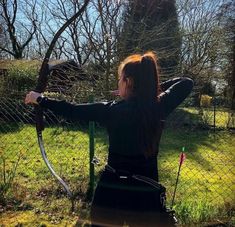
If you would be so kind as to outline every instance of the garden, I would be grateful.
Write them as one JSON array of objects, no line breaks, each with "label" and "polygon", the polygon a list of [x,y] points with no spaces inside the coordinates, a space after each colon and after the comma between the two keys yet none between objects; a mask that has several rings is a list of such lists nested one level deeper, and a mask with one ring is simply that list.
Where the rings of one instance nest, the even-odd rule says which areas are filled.
[{"label": "garden", "polygon": [[[0,5],[0,172],[0,227],[16,227],[33,226],[37,227],[58,226],[90,226],[90,209],[92,197],[101,173],[107,161],[108,137],[106,130],[96,122],[72,122],[47,110],[37,109],[24,103],[25,95],[33,89],[50,98],[76,103],[103,101],[120,100],[115,94],[118,82],[118,67],[125,57],[135,53],[144,53],[151,50],[157,54],[158,72],[160,76],[160,91],[163,82],[173,78],[187,76],[193,80],[194,86],[192,93],[167,119],[161,141],[158,162],[160,182],[167,188],[167,206],[175,211],[178,221],[178,226],[212,226],[235,226],[235,107],[235,78],[234,21],[235,3],[231,0],[171,0],[167,1],[91,0],[54,0],[48,1],[22,0],[1,0]],[[47,159],[55,171],[48,169]],[[185,158],[184,162],[179,163],[183,153]]]}]

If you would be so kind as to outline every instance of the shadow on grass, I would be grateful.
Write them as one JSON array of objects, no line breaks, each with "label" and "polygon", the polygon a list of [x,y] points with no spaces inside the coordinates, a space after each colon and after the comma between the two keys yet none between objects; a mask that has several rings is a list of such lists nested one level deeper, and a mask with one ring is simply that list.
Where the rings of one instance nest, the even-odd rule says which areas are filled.
[{"label": "shadow on grass", "polygon": [[14,133],[15,132],[19,131],[22,126],[23,128],[23,124],[15,122],[9,123],[4,122],[0,122],[0,134]]},{"label": "shadow on grass", "polygon": [[174,112],[170,114],[166,121],[167,123],[166,125],[169,127],[175,128],[184,127],[186,126],[192,128],[190,129],[195,129],[199,127],[201,127],[203,128],[201,124],[202,120],[200,115],[195,112],[194,113],[192,112],[186,111],[185,109],[179,108],[175,110],[174,111]]},{"label": "shadow on grass", "polygon": [[[164,156],[171,155],[175,152],[179,154],[184,146],[185,150],[185,153],[194,161],[200,166],[207,171],[212,170],[213,166],[210,161],[205,159],[206,152],[211,151],[218,151],[218,142],[220,139],[220,134],[217,135],[216,131],[212,130],[208,127],[202,124],[200,117],[197,113],[191,113],[182,109],[177,109],[174,113],[170,115],[168,120],[164,131],[161,142],[161,147],[163,151],[163,159],[164,161]],[[202,153],[205,147],[205,155]]]},{"label": "shadow on grass", "polygon": [[209,132],[204,130],[198,131],[191,131],[187,128],[177,128],[179,129],[171,128],[167,128],[164,133],[162,139],[161,145],[163,152],[163,156],[172,155],[174,151],[179,154],[182,150],[183,146],[184,147],[187,158],[188,157],[195,162],[204,169],[206,170],[210,170],[213,168],[210,162],[204,158],[204,155],[200,152],[202,151],[198,152],[198,151],[203,149],[204,146],[207,153],[208,149],[215,150],[216,148],[212,137],[214,136]]}]

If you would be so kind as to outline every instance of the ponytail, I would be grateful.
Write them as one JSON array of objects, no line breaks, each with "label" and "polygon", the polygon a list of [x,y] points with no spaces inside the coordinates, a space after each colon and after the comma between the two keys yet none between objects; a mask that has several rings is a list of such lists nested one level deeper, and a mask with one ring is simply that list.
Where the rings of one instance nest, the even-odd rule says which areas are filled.
[{"label": "ponytail", "polygon": [[151,52],[148,52],[142,56],[141,63],[141,85],[140,83],[141,88],[140,88],[142,99],[146,101],[149,100],[156,101],[157,98],[159,94],[158,91],[159,81],[158,77],[159,77],[157,69],[157,64],[155,55]]},{"label": "ponytail", "polygon": [[125,59],[121,64],[119,68],[119,77],[123,76],[125,80],[125,78],[131,78],[133,82],[133,85],[131,93],[133,98],[134,96],[137,101],[137,110],[140,116],[140,124],[142,125],[141,129],[139,133],[141,146],[146,157],[153,156],[156,152],[157,146],[157,142],[159,139],[160,118],[159,113],[154,107],[156,102],[158,101],[158,97],[160,93],[159,75],[157,63],[157,59],[156,55],[152,52],[148,52],[143,55],[137,55],[139,54],[132,55]]}]

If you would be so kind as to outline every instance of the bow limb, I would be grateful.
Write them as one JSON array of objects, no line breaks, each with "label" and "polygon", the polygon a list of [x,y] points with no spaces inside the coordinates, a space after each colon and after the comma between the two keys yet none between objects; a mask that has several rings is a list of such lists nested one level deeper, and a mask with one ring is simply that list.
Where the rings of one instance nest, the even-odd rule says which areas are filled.
[{"label": "bow limb", "polygon": [[38,142],[42,156],[45,163],[52,175],[58,180],[65,190],[70,198],[72,198],[72,196],[73,196],[71,191],[68,186],[60,176],[55,172],[50,163],[47,157],[43,141],[42,133],[40,132],[37,133],[38,138]]},{"label": "bow limb", "polygon": [[[39,74],[37,85],[35,89],[35,91],[41,93],[45,91],[47,85],[49,72],[49,68],[48,63],[52,52],[55,45],[57,41],[60,36],[68,26],[82,14],[86,8],[90,0],[85,0],[83,5],[76,14],[73,15],[70,19],[65,22],[61,28],[57,31],[52,40],[50,44],[46,53],[40,69]],[[43,159],[46,165],[50,171],[53,176],[59,181],[67,193],[70,198],[72,198],[72,193],[67,185],[62,179],[54,170],[51,165],[47,157],[43,141],[42,132],[44,130],[43,117],[43,109],[38,105],[35,106],[36,120],[36,127],[38,142]]]},{"label": "bow limb", "polygon": [[57,41],[60,36],[68,26],[80,16],[85,10],[90,0],[85,0],[83,5],[76,14],[75,14],[63,24],[63,26],[57,31],[52,40],[48,48],[46,53],[40,70],[39,73],[38,83],[35,90],[36,91],[40,93],[44,91],[46,87],[47,83],[47,76],[44,75],[48,75],[49,71],[48,64],[51,54],[55,45]]}]

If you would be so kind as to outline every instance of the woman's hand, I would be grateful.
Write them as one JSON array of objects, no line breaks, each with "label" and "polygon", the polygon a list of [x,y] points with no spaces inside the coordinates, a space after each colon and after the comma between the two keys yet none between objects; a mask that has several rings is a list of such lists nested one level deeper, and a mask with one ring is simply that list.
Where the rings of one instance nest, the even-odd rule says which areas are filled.
[{"label": "woman's hand", "polygon": [[42,94],[37,92],[31,91],[26,95],[25,100],[25,104],[39,104],[37,102],[37,98],[41,96],[42,96]]}]

